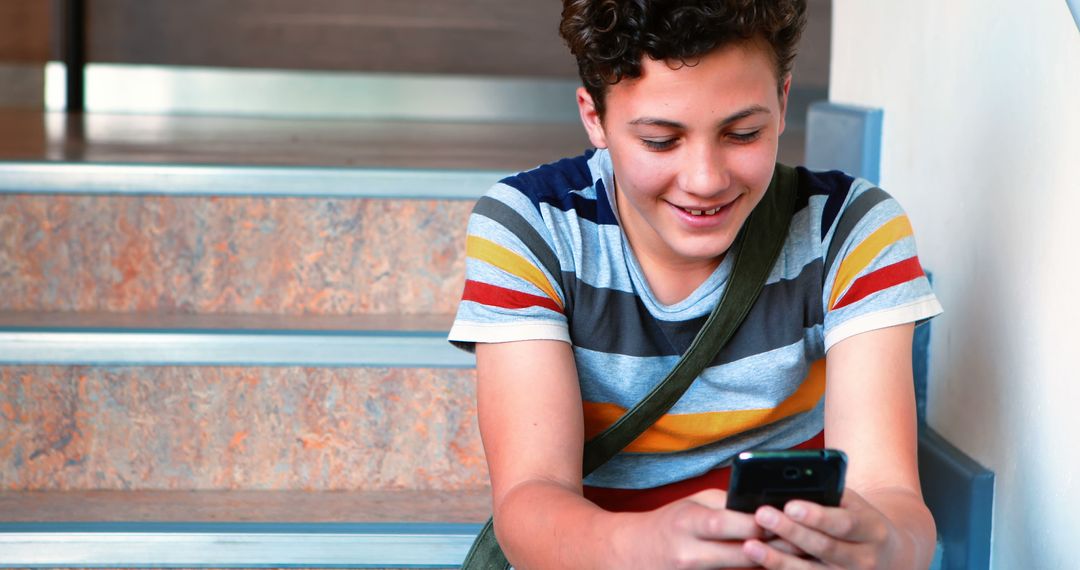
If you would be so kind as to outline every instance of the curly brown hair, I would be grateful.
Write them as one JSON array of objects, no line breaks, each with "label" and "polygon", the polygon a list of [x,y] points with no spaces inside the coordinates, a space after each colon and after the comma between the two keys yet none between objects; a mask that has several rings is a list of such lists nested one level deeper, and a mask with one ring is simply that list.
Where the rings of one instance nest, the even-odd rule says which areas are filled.
[{"label": "curly brown hair", "polygon": [[763,40],[772,48],[778,81],[778,88],[782,88],[782,81],[790,72],[798,41],[806,22],[806,0],[563,0],[560,34],[576,58],[583,85],[592,97],[598,113],[603,117],[605,92],[607,88],[623,79],[640,77],[642,57],[692,66],[695,59],[717,48],[743,41]]}]

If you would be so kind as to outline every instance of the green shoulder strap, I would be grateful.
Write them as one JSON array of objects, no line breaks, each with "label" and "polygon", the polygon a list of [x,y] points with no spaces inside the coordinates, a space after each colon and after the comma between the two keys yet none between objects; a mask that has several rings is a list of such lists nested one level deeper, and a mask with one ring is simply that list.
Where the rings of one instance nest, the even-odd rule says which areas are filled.
[{"label": "green shoulder strap", "polygon": [[[734,250],[736,254],[731,280],[720,301],[673,370],[644,398],[611,426],[585,444],[583,462],[583,477],[605,463],[638,437],[673,406],[732,336],[744,319],[761,291],[782,249],[794,208],[797,186],[797,172],[792,168],[777,163],[772,181],[761,201],[751,214],[736,239]],[[462,566],[466,570],[505,570],[510,566],[495,538],[493,520],[489,519],[474,542]]]}]

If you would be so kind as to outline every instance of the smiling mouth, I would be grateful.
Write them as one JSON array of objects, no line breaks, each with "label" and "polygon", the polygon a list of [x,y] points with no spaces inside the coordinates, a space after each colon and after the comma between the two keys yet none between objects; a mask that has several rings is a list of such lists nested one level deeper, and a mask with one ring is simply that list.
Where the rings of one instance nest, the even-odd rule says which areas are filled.
[{"label": "smiling mouth", "polygon": [[694,216],[710,216],[715,214],[720,211],[724,207],[713,208],[715,209],[705,210],[700,210],[694,209],[680,208],[684,211],[689,213]]},{"label": "smiling mouth", "polygon": [[688,208],[677,206],[676,207],[684,212],[696,217],[704,217],[716,215],[729,207],[733,202],[721,206],[710,209],[700,209]]}]

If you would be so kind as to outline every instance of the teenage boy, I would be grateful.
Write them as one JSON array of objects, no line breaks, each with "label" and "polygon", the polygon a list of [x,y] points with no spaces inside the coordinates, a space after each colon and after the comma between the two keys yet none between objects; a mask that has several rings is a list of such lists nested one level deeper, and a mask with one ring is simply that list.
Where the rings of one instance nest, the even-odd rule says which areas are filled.
[{"label": "teenage boy", "polygon": [[[450,340],[477,354],[479,423],[492,480],[496,536],[516,568],[927,567],[935,545],[935,525],[922,499],[917,472],[911,344],[914,323],[941,312],[917,259],[910,223],[894,199],[862,179],[798,169],[798,199],[782,252],[752,310],[733,338],[672,409],[619,455],[582,480],[582,442],[600,432],[641,399],[673,367],[723,293],[737,253],[731,244],[770,184],[784,122],[794,50],[805,20],[805,0],[565,0],[560,33],[577,59],[584,87],[576,94],[583,123],[596,150],[502,180],[478,203],[469,223],[467,282]],[[850,462],[842,505],[833,509],[801,500],[747,514],[725,510],[726,468],[737,453],[752,448],[822,447],[843,449]]]}]

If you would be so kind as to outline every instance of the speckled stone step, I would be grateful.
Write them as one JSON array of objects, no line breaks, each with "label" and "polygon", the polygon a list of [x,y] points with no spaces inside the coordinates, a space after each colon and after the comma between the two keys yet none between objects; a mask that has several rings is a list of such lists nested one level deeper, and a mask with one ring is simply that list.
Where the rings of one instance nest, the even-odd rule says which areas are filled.
[{"label": "speckled stone step", "polygon": [[12,490],[192,490],[421,490],[444,491],[473,490],[487,486],[487,471],[476,426],[474,372],[468,369],[160,366],[148,367],[48,366],[0,366],[0,488]]},{"label": "speckled stone step", "polygon": [[475,377],[471,357],[445,342],[450,315],[408,316],[312,317],[197,315],[0,313],[0,490],[166,489],[365,490],[470,490],[488,485],[475,418]]},{"label": "speckled stone step", "polygon": [[466,200],[396,200],[353,198],[331,198],[56,195],[0,194],[0,310],[26,311],[234,313],[347,315],[362,313],[391,314],[452,313],[463,287],[465,225],[473,202]]}]

